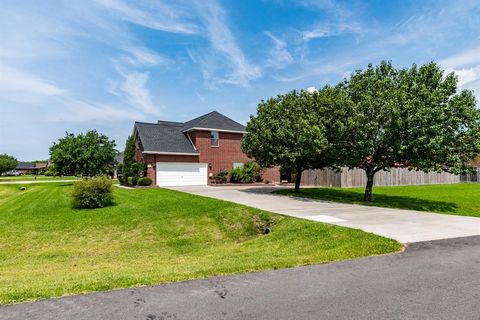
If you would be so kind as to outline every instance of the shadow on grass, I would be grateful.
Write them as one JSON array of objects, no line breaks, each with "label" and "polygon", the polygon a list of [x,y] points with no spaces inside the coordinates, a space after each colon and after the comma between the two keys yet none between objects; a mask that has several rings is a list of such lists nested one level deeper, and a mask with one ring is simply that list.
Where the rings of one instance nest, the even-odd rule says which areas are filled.
[{"label": "shadow on grass", "polygon": [[412,197],[404,196],[382,195],[382,194],[373,195],[373,202],[362,202],[363,194],[358,192],[347,190],[324,188],[310,188],[308,189],[304,189],[297,193],[290,189],[286,190],[278,190],[274,191],[274,194],[286,195],[311,199],[345,203],[372,206],[395,208],[420,211],[427,211],[451,213],[455,212],[458,207],[456,203],[449,202],[429,200]]}]

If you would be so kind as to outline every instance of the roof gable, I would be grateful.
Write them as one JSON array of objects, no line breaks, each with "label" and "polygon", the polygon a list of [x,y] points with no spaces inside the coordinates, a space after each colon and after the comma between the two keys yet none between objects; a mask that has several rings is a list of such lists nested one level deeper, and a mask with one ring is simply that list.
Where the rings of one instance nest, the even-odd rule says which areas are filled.
[{"label": "roof gable", "polygon": [[245,132],[245,126],[215,111],[209,113],[196,118],[184,123],[183,130],[187,132],[196,129],[212,129],[222,131]]}]

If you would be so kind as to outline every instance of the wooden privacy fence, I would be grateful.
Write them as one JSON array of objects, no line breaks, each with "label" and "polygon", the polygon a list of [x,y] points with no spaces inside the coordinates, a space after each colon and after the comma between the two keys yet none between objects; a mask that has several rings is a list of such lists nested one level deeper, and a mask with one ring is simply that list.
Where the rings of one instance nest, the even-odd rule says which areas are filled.
[{"label": "wooden privacy fence", "polygon": [[[419,185],[424,184],[447,184],[465,182],[480,182],[480,168],[477,168],[475,173],[460,175],[444,172],[438,173],[434,172],[426,173],[422,171],[409,170],[406,168],[393,168],[389,171],[383,171],[377,172],[374,178],[374,186],[381,186]],[[307,170],[302,173],[301,185],[320,186],[345,187],[365,187],[367,180],[364,170],[358,169],[349,170],[343,167],[341,172],[336,172],[330,169],[318,170]]]},{"label": "wooden privacy fence", "polygon": [[460,177],[460,181],[463,182],[480,182],[480,168],[476,168],[475,171],[464,174],[463,173]]}]

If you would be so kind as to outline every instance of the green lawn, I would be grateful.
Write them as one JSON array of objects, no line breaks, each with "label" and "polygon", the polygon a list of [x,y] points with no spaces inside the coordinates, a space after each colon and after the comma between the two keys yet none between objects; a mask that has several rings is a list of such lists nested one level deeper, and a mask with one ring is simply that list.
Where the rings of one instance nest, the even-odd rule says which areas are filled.
[{"label": "green lawn", "polygon": [[[181,280],[310,264],[399,251],[403,247],[395,241],[357,230],[286,217],[231,203],[158,188],[128,190],[115,188],[115,206],[92,210],[74,210],[70,208],[68,194],[71,183],[30,184],[25,191],[20,191],[17,185],[0,185],[0,303],[11,303],[48,297]],[[272,232],[265,236],[262,231],[265,224],[272,224]]]},{"label": "green lawn", "polygon": [[381,187],[374,187],[373,192],[373,202],[367,203],[362,201],[364,190],[363,188],[305,188],[301,189],[299,194],[294,194],[293,190],[278,190],[276,193],[287,195],[338,202],[406,209],[442,213],[456,215],[480,217],[480,183],[465,183],[463,184],[427,185],[417,186]]},{"label": "green lawn", "polygon": [[[24,175],[20,176],[0,176],[0,182],[21,181],[32,181],[39,180],[37,181],[46,180],[75,180],[79,179],[78,177],[70,176],[54,177],[56,176],[46,176],[40,175],[36,176],[32,175]],[[37,177],[37,179],[34,178]]]}]

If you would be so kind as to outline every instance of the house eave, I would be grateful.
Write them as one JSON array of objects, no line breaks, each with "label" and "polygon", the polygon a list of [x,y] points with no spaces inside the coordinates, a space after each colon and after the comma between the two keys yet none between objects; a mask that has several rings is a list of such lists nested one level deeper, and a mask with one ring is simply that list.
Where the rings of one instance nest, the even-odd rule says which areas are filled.
[{"label": "house eave", "polygon": [[177,155],[194,156],[198,156],[201,154],[199,153],[191,153],[173,152],[169,152],[151,151],[144,151],[141,153],[146,154],[163,155]]},{"label": "house eave", "polygon": [[193,131],[214,131],[230,133],[235,133],[244,134],[248,133],[246,131],[230,130],[223,129],[209,128],[197,127],[193,127],[182,131],[185,133],[187,133]]}]

